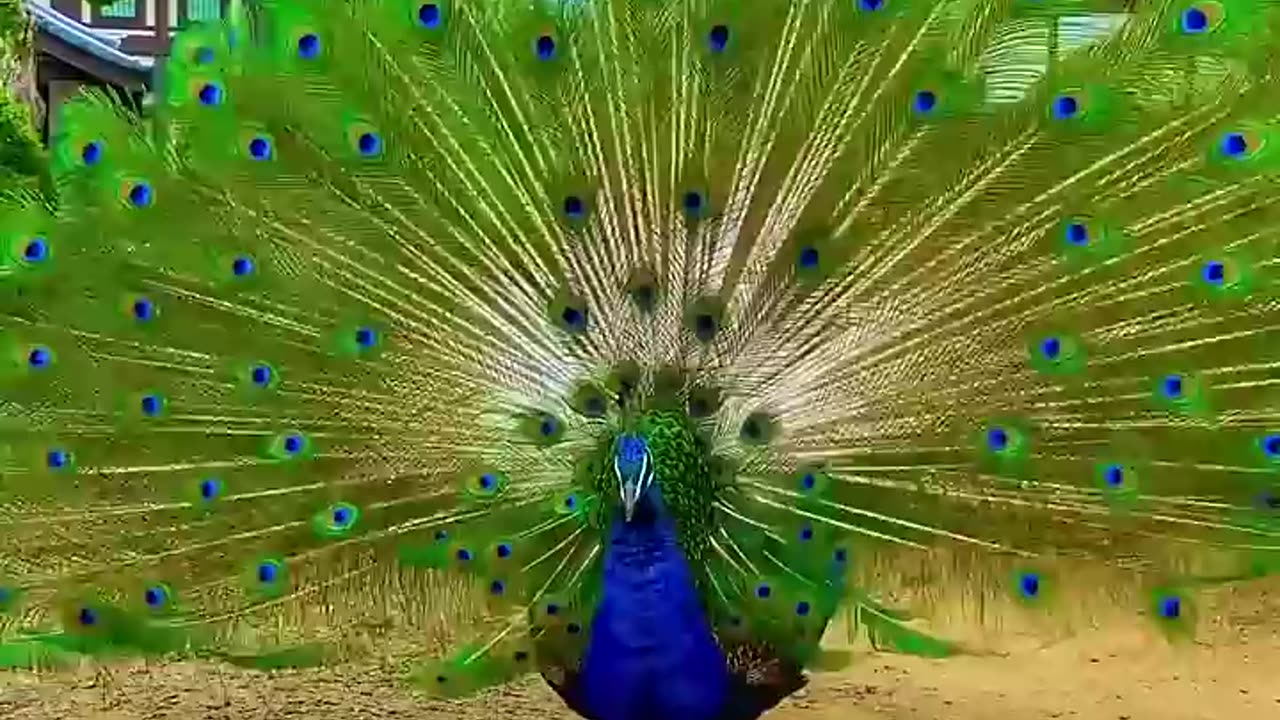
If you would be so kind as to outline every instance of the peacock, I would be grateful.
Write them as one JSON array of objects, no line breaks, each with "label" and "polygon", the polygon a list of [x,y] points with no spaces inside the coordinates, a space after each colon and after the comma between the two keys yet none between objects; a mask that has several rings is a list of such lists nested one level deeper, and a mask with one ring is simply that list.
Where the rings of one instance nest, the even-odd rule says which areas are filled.
[{"label": "peacock", "polygon": [[1276,4],[1265,0],[264,0],[178,34],[145,109],[90,91],[64,107],[50,151],[53,193],[6,192],[0,204],[0,665],[19,669],[107,656],[196,657],[264,669],[329,665],[392,652],[414,688],[454,699],[540,673],[572,710],[591,720],[750,720],[805,685],[809,674],[849,660],[823,638],[848,618],[881,649],[945,658],[967,644],[919,622],[894,568],[921,566],[916,595],[964,587],[1052,628],[1086,576],[1062,568],[1102,568],[1138,588],[1125,607],[1171,639],[1195,637],[1202,590],[1269,574],[1280,560],[1280,311],[1275,260],[1280,229],[1280,85]]}]

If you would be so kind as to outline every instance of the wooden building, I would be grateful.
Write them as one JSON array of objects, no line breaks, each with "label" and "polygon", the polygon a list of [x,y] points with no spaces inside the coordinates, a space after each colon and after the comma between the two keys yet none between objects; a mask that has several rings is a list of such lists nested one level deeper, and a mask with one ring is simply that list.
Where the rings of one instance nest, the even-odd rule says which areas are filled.
[{"label": "wooden building", "polygon": [[174,32],[192,22],[220,19],[227,10],[230,0],[118,0],[105,6],[94,6],[80,0],[27,0],[27,6],[35,24],[35,73],[37,90],[44,109],[43,131],[46,139],[56,132],[60,105],[87,86],[109,89],[139,108],[152,87],[156,67],[162,64]]},{"label": "wooden building", "polygon": [[32,0],[47,5],[65,17],[77,21],[102,36],[119,42],[119,49],[126,54],[144,57],[153,57],[167,55],[171,33],[195,21],[222,19],[230,0],[119,0],[97,8],[82,0]]}]

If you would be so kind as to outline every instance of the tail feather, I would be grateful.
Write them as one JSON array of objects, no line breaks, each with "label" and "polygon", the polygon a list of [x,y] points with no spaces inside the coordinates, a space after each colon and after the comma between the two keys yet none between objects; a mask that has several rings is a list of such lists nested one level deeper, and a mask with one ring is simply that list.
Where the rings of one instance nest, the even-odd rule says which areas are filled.
[{"label": "tail feather", "polygon": [[[1271,2],[948,1],[759,2],[622,0],[552,3],[269,1],[249,15],[190,29],[176,38],[153,122],[92,93],[68,106],[53,155],[58,207],[17,196],[0,205],[0,348],[1,665],[26,664],[67,653],[197,653],[261,667],[340,662],[383,640],[412,656],[442,657],[414,674],[430,691],[456,696],[537,669],[574,705],[576,671],[601,585],[598,562],[618,488],[610,461],[619,431],[645,433],[719,639],[756,712],[804,683],[801,668],[822,663],[821,634],[845,607],[879,646],[936,657],[958,651],[882,600],[900,590],[870,559],[951,550],[988,570],[966,579],[1046,614],[1073,595],[1055,560],[1080,559],[1122,566],[1150,590],[1141,607],[1173,636],[1194,630],[1194,591],[1203,585],[1272,571],[1279,556],[1274,412],[1276,91]],[[447,625],[457,637],[450,653],[425,638]]]}]

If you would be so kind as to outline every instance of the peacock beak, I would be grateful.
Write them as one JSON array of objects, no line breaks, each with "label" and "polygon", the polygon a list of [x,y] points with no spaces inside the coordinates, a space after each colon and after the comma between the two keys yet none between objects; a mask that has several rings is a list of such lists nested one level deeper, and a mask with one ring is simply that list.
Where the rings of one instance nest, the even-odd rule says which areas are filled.
[{"label": "peacock beak", "polygon": [[621,496],[625,522],[631,522],[640,493],[639,482],[625,482],[621,487]]}]

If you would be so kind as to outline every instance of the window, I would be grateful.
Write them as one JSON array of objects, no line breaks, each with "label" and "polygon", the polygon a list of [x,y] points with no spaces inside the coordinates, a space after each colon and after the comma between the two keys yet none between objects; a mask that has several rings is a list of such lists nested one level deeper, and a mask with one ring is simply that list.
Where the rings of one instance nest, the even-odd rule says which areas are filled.
[{"label": "window", "polygon": [[209,21],[218,20],[222,18],[222,0],[185,0],[186,8],[185,19],[192,22]]},{"label": "window", "polygon": [[138,13],[137,0],[115,0],[117,1],[102,7],[99,12],[101,17],[106,18],[122,18],[131,19],[136,17]]},{"label": "window", "polygon": [[101,5],[93,5],[90,24],[110,28],[146,28],[146,0],[115,0]]}]

